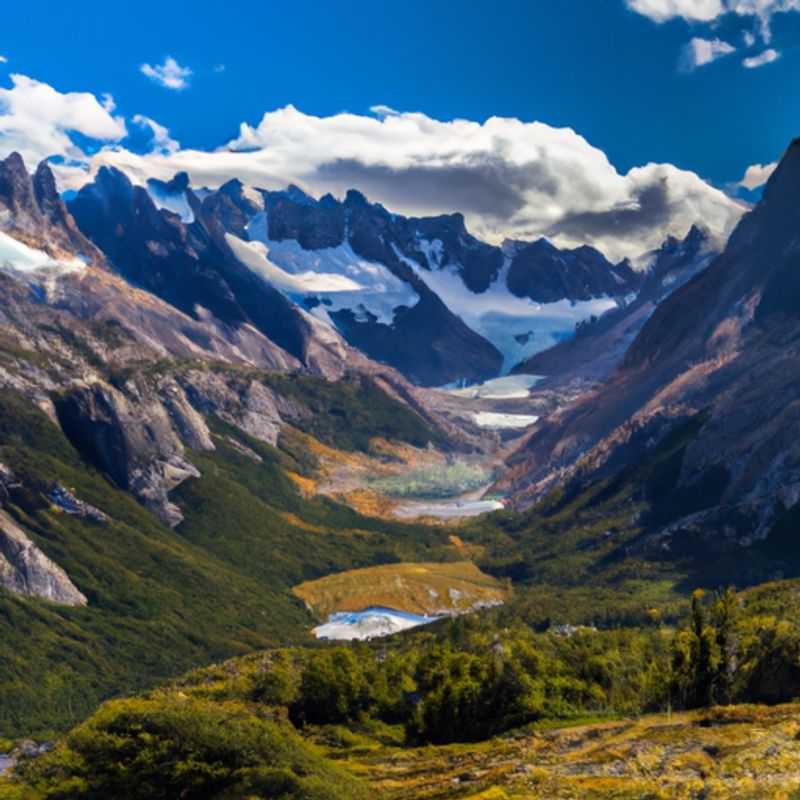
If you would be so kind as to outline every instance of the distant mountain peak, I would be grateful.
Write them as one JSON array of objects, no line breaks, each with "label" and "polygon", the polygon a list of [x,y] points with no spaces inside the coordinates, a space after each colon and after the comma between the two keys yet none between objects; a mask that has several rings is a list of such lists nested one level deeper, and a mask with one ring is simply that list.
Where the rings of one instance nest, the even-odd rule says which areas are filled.
[{"label": "distant mountain peak", "polygon": [[22,238],[27,244],[57,258],[66,255],[79,256],[85,261],[100,266],[104,260],[101,254],[81,233],[58,192],[54,175],[46,160],[39,163],[33,175],[29,173],[21,154],[14,152],[0,162],[0,209],[5,208],[8,212],[0,222],[0,229],[16,237]]}]

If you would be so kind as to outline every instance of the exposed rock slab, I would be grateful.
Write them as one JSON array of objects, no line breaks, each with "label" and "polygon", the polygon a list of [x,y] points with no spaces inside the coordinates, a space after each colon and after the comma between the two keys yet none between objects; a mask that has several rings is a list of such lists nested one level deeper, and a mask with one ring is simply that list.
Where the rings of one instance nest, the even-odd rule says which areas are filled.
[{"label": "exposed rock slab", "polygon": [[0,585],[13,593],[26,597],[36,597],[67,606],[82,606],[87,604],[87,599],[72,582],[66,572],[43,553],[17,524],[8,513],[0,509]]}]

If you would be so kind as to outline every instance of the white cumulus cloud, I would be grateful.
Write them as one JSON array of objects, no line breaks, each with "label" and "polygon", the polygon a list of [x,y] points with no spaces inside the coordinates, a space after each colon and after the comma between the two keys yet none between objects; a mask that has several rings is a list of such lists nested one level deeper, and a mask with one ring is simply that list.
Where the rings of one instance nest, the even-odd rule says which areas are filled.
[{"label": "white cumulus cloud", "polygon": [[8,58],[6,56],[2,55],[0,55],[0,63],[4,64],[8,62]]},{"label": "white cumulus cloud", "polygon": [[[481,123],[462,119],[440,121],[426,115],[376,106],[369,115],[342,113],[326,117],[305,114],[291,106],[266,113],[256,127],[243,122],[236,138],[214,151],[182,149],[165,126],[140,113],[131,120],[151,133],[151,152],[136,154],[120,144],[128,134],[123,117],[116,116],[113,97],[72,92],[64,93],[26,76],[13,75],[11,88],[0,88],[0,157],[18,149],[31,166],[48,155],[62,157],[56,169],[61,188],[80,188],[103,165],[119,167],[140,185],[151,177],[167,180],[186,170],[195,186],[217,187],[233,177],[260,188],[279,189],[294,182],[316,196],[329,191],[340,197],[352,187],[395,212],[418,216],[462,211],[472,232],[490,241],[547,236],[564,247],[592,243],[613,258],[635,256],[660,244],[668,234],[681,235],[698,220],[722,238],[728,233],[746,208],[692,173],[668,164],[645,164],[621,174],[603,153],[572,129],[496,116]],[[88,154],[70,136],[75,131],[103,146]]]},{"label": "white cumulus cloud", "polygon": [[634,11],[660,23],[679,17],[691,22],[710,22],[725,12],[722,0],[626,0],[627,6]]},{"label": "white cumulus cloud", "polygon": [[771,40],[771,24],[773,16],[779,13],[795,12],[800,11],[800,0],[625,0],[627,6],[634,11],[660,23],[676,18],[681,18],[691,23],[710,23],[728,14],[756,18],[761,36],[766,43]]},{"label": "white cumulus cloud", "polygon": [[769,42],[771,38],[771,23],[774,14],[800,11],[800,0],[727,0],[727,10],[737,15],[755,17],[758,21],[761,35],[765,42]]},{"label": "white cumulus cloud", "polygon": [[163,64],[154,66],[144,62],[140,67],[141,73],[163,87],[173,90],[179,91],[188,88],[192,70],[187,67],[181,66],[172,56],[167,56]]},{"label": "white cumulus cloud", "polygon": [[753,190],[765,184],[769,178],[778,166],[777,162],[767,164],[755,164],[748,167],[739,185],[749,190]]},{"label": "white cumulus cloud", "polygon": [[777,61],[780,57],[780,53],[771,48],[765,50],[761,53],[755,56],[746,58],[742,61],[743,66],[748,69],[755,69]]},{"label": "white cumulus cloud", "polygon": [[685,71],[690,71],[709,64],[718,59],[735,52],[736,48],[729,43],[719,39],[706,39],[694,36],[685,47],[680,60],[680,68]]},{"label": "white cumulus cloud", "polygon": [[135,124],[150,130],[152,136],[151,140],[152,152],[166,155],[174,153],[180,150],[180,143],[171,137],[168,129],[151,118],[137,113],[132,119]]},{"label": "white cumulus cloud", "polygon": [[117,166],[141,184],[150,176],[168,180],[178,171],[188,172],[194,185],[216,187],[233,177],[262,188],[277,189],[294,182],[317,196],[329,191],[340,197],[352,187],[397,213],[417,215],[463,212],[471,231],[489,240],[546,236],[563,245],[594,244],[612,257],[634,256],[661,243],[667,234],[683,235],[698,220],[722,237],[727,234],[743,212],[743,207],[696,175],[667,164],[648,164],[620,174],[604,153],[570,128],[554,128],[542,123],[495,117],[481,123],[465,120],[440,121],[420,113],[388,113],[366,116],[344,113],[326,117],[309,116],[290,106],[265,114],[258,126],[241,125],[238,137],[216,151],[178,150],[140,155],[118,148],[107,148],[92,159],[91,172],[103,165]]},{"label": "white cumulus cloud", "polygon": [[30,167],[46,157],[60,156],[68,161],[85,161],[88,157],[73,141],[69,134],[74,131],[99,142],[116,142],[125,137],[127,132],[124,120],[113,115],[113,100],[107,95],[102,102],[90,93],[78,92],[63,93],[44,83],[20,74],[11,74],[12,88],[0,88],[0,155],[6,156],[13,151],[19,151]]}]

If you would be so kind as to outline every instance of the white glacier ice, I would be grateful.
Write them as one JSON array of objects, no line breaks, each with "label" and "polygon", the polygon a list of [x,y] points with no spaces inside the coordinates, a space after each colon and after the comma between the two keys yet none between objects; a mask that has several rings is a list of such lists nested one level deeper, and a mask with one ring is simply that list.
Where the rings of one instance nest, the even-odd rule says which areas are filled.
[{"label": "white glacier ice", "polygon": [[422,616],[380,607],[374,607],[357,612],[338,612],[330,615],[327,622],[313,629],[316,638],[331,640],[365,640],[388,636],[398,632],[434,622],[440,617]]},{"label": "white glacier ice", "polygon": [[534,415],[513,414],[509,414],[490,412],[476,412],[473,417],[477,425],[484,428],[497,430],[508,429],[520,429],[528,427],[532,425],[538,421],[539,417]]},{"label": "white glacier ice", "polygon": [[441,388],[451,395],[472,399],[489,399],[496,400],[523,399],[529,397],[531,388],[541,381],[545,377],[530,374],[507,375],[500,378],[491,379],[482,383],[461,387],[447,386]]},{"label": "white glacier ice", "polygon": [[248,223],[247,230],[250,241],[246,242],[230,234],[225,236],[238,259],[295,300],[310,297],[318,298],[321,302],[310,311],[313,315],[330,324],[328,313],[348,308],[361,320],[373,315],[378,322],[389,325],[393,322],[395,311],[402,306],[411,308],[419,302],[419,296],[412,287],[396,276],[384,265],[357,256],[348,242],[335,247],[307,251],[295,240],[272,241],[268,238],[266,212],[260,212]]},{"label": "white glacier ice", "polygon": [[417,244],[428,259],[430,270],[425,269],[396,249],[396,254],[403,259],[442,301],[471,328],[493,343],[504,356],[503,374],[509,372],[516,364],[572,335],[578,322],[603,313],[617,306],[617,302],[609,297],[577,302],[566,300],[544,304],[525,298],[516,297],[508,290],[506,280],[511,261],[508,257],[495,280],[484,293],[474,293],[464,284],[457,265],[440,266],[441,241],[420,239]]},{"label": "white glacier ice", "polygon": [[160,191],[148,182],[147,191],[157,208],[167,210],[178,215],[184,224],[191,224],[195,221],[194,213],[189,204],[185,191],[173,193],[164,192]]}]

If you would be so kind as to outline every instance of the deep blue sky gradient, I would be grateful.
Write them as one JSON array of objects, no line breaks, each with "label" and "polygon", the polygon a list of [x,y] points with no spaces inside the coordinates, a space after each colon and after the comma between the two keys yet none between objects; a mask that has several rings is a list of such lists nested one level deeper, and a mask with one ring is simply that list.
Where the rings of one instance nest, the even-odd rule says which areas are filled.
[{"label": "deep blue sky gradient", "polygon": [[[241,3],[221,0],[115,2],[83,0],[78,4],[15,1],[4,4],[0,51],[10,62],[0,66],[0,82],[7,83],[7,72],[17,71],[51,84],[58,89],[112,93],[125,117],[141,112],[167,126],[184,147],[215,148],[236,135],[241,120],[256,124],[264,112],[292,103],[306,113],[326,115],[345,110],[361,114],[377,103],[442,119],[461,117],[480,121],[497,114],[573,128],[603,150],[620,171],[651,161],[666,161],[693,170],[719,185],[740,178],[747,164],[773,161],[800,130],[798,91],[800,15],[782,15],[774,20],[775,47],[783,51],[783,59],[762,69],[743,70],[738,54],[686,75],[676,70],[680,49],[693,34],[710,35],[679,21],[658,25],[625,9],[623,0],[379,0],[296,0]],[[160,63],[168,53],[194,70],[191,88],[178,94],[159,87],[138,72],[141,62]],[[715,33],[740,43],[741,20],[728,20]]]}]

